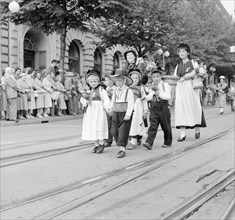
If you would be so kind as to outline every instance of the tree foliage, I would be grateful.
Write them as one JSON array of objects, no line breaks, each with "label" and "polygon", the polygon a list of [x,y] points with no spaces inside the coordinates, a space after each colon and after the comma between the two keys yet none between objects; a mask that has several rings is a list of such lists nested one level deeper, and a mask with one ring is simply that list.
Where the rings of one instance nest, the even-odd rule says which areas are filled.
[{"label": "tree foliage", "polygon": [[64,61],[65,49],[65,41],[67,29],[74,28],[86,29],[85,23],[91,18],[97,18],[102,17],[108,19],[112,16],[119,11],[125,12],[125,11],[129,4],[124,0],[23,0],[20,4],[21,8],[19,12],[15,13],[9,13],[7,6],[3,9],[4,16],[3,19],[9,18],[13,22],[18,25],[21,24],[25,24],[32,27],[35,27],[47,34],[51,34],[57,31],[61,36],[61,50],[60,59],[63,66]]},{"label": "tree foliage", "polygon": [[102,39],[101,45],[108,47],[118,44],[130,46],[135,48],[140,56],[142,56],[149,51],[159,48],[159,44],[165,49],[169,50],[173,59],[177,57],[176,49],[180,42],[189,43],[193,55],[209,62],[225,62],[225,56],[228,51],[232,41],[234,32],[230,19],[224,15],[222,11],[217,8],[216,4],[212,4],[212,1],[198,0],[183,1],[181,0],[130,0],[131,6],[130,10],[126,13],[117,14],[110,19],[94,19],[90,24],[90,29]]}]

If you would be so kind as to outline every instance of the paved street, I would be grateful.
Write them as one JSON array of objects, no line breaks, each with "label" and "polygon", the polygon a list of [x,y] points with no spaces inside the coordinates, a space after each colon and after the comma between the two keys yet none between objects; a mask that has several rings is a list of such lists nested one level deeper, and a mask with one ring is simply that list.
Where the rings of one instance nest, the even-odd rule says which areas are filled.
[{"label": "paved street", "polygon": [[[199,140],[194,139],[194,130],[188,130],[186,141],[181,143],[176,142],[180,132],[173,127],[173,143],[172,148],[166,149],[161,148],[163,141],[163,131],[158,132],[152,151],[147,150],[141,146],[132,151],[127,151],[127,157],[117,160],[116,155],[118,149],[115,144],[111,147],[105,149],[104,154],[91,154],[92,144],[81,140],[82,118],[76,117],[64,121],[52,120],[48,123],[21,124],[17,125],[13,124],[9,126],[4,121],[1,130],[1,210],[2,208],[1,219],[49,219],[41,215],[64,204],[69,205],[74,200],[81,200],[85,204],[55,219],[160,219],[161,214],[179,203],[234,167],[234,115],[227,106],[223,115],[219,115],[218,108],[208,107],[204,109],[207,122],[207,128],[201,129],[201,136]],[[160,168],[148,173],[149,166],[134,169],[135,166],[142,166],[139,162],[160,158],[165,155],[177,156],[166,163],[167,158],[162,158],[163,164],[159,165]],[[26,205],[3,211],[13,205],[66,189],[70,189],[65,192],[50,197],[45,200],[32,202]],[[137,175],[141,176],[129,182],[102,194],[103,190]],[[129,166],[123,173],[118,176],[110,173]],[[215,171],[212,175],[197,182],[200,177],[211,172]],[[94,201],[85,200],[90,194],[94,194]],[[207,218],[216,219],[215,214],[209,214],[207,209]],[[174,123],[174,113],[172,109],[172,126]],[[69,188],[80,186],[74,191]],[[227,196],[225,201],[230,201],[231,197]],[[197,215],[203,219],[204,214]],[[234,186],[230,192],[234,194]],[[104,178],[102,183],[97,180]],[[190,147],[195,148],[187,151]]]}]

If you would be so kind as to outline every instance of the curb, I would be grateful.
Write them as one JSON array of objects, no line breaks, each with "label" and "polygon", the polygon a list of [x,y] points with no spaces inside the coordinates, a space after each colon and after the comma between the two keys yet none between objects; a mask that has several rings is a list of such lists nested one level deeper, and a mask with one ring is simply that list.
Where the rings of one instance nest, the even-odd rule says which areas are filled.
[{"label": "curb", "polygon": [[62,121],[73,120],[82,119],[83,115],[79,114],[81,115],[64,116],[52,116],[39,118],[27,119],[22,119],[18,122],[10,121],[0,120],[0,127],[17,126],[22,125],[37,124],[44,123],[48,123],[58,121]]}]

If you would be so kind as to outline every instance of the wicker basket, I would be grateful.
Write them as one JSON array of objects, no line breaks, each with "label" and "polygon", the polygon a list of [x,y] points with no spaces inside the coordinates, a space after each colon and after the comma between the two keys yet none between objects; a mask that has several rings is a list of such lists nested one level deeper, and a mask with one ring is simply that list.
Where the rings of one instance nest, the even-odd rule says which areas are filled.
[{"label": "wicker basket", "polygon": [[181,78],[177,76],[175,76],[166,75],[162,77],[163,81],[168,83],[170,85],[176,85],[178,80]]},{"label": "wicker basket", "polygon": [[126,112],[127,111],[127,107],[128,103],[126,102],[114,102],[113,107],[113,111],[116,112]]}]

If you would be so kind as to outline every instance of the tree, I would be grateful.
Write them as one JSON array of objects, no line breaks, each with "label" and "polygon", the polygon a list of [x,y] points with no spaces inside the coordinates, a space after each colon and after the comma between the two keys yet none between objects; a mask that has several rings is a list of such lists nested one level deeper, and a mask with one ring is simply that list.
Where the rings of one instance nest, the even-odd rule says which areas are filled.
[{"label": "tree", "polygon": [[63,69],[64,66],[64,60],[66,44],[65,43],[67,30],[73,28],[79,28],[85,30],[86,28],[85,22],[86,22],[91,18],[97,18],[102,17],[107,19],[111,17],[119,11],[125,11],[128,6],[125,0],[22,0],[20,4],[20,11],[16,13],[9,13],[6,5],[3,11],[4,15],[3,20],[8,18],[17,25],[21,24],[25,24],[39,29],[48,35],[56,32],[60,34],[60,62]]},{"label": "tree", "polygon": [[130,0],[131,8],[126,13],[117,14],[110,19],[93,19],[90,25],[91,30],[101,38],[101,45],[107,47],[111,47],[117,44],[126,45],[135,48],[139,56],[142,56],[149,51],[154,51],[160,47],[164,47],[171,52],[171,60],[174,64],[177,58],[176,49],[180,42],[184,42],[189,44],[192,50],[194,56],[201,58],[210,62],[222,62],[225,54],[227,52],[234,34],[230,19],[224,16],[223,12],[217,9],[217,6],[210,1],[200,0],[180,1],[174,0]]},{"label": "tree", "polygon": [[134,47],[138,53],[140,57],[145,54],[158,43],[163,45],[168,34],[172,32],[172,28],[176,19],[175,7],[178,0],[170,0],[166,1],[162,0],[131,0],[127,2],[130,2],[131,8],[124,13],[116,13],[112,18],[107,20],[103,18],[99,19],[94,19],[90,22],[89,26],[92,31],[101,38],[101,45],[109,48],[117,44],[125,45],[127,46]]}]

